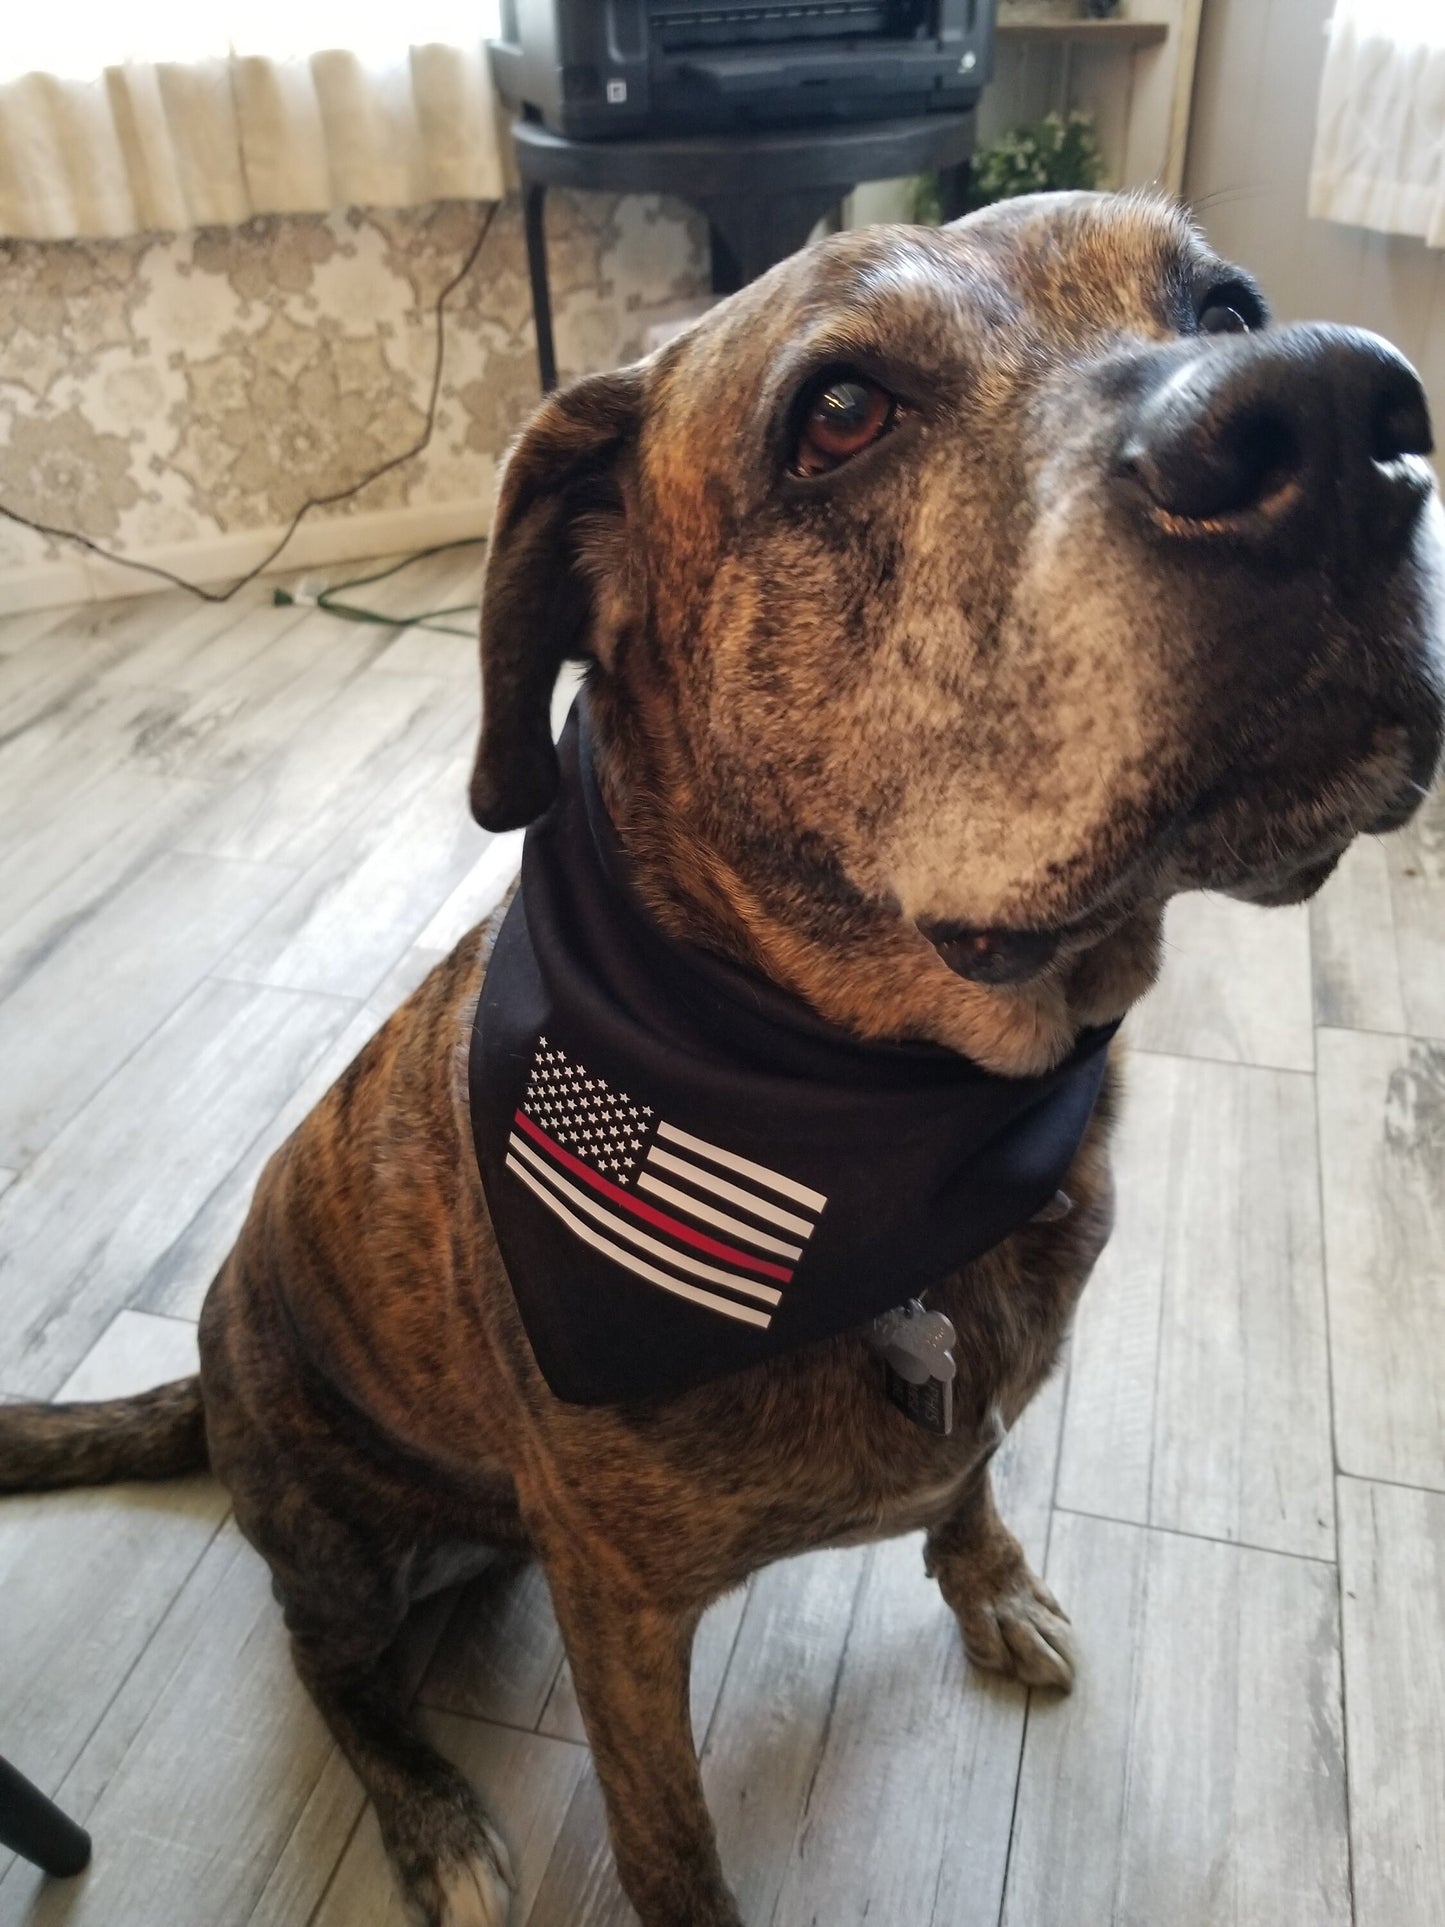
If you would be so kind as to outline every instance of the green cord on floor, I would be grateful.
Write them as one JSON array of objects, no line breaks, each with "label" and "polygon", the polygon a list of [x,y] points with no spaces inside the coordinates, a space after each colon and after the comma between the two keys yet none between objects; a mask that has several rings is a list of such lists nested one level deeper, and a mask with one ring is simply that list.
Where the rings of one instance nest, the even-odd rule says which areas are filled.
[{"label": "green cord on floor", "polygon": [[[485,538],[475,537],[442,543],[412,554],[378,571],[331,585],[316,596],[314,606],[343,619],[400,629],[416,628],[473,640],[477,631],[443,624],[437,619],[448,615],[479,612],[479,603],[471,602],[400,616],[333,599],[349,591],[366,587],[391,577],[420,560],[481,542]],[[273,606],[294,606],[297,600],[293,593],[278,586],[273,591]]]}]

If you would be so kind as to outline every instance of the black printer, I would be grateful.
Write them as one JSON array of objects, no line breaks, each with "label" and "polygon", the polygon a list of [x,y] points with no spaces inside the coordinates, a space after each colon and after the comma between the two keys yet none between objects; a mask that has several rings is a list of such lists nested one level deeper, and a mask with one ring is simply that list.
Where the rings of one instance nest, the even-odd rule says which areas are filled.
[{"label": "black printer", "polygon": [[971,110],[991,72],[995,0],[751,0],[729,5],[720,0],[502,0],[500,36],[489,45],[497,87],[517,112],[569,138],[630,137],[881,119]]}]

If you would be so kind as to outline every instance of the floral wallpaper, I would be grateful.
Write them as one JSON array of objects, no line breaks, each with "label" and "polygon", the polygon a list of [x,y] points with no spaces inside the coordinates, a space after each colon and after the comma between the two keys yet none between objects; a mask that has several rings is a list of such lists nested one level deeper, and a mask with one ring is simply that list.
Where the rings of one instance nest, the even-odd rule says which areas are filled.
[{"label": "floral wallpaper", "polygon": [[[112,242],[43,244],[0,240],[0,501],[30,516],[136,553],[285,523],[306,498],[342,489],[420,435],[435,355],[434,302],[467,253],[487,210],[470,203],[442,203],[416,210],[259,219],[242,228]],[[484,499],[496,458],[538,397],[520,211],[511,200],[499,208],[476,267],[447,303],[445,376],[431,447],[354,498],[307,518]],[[658,198],[555,194],[548,199],[549,257],[559,361],[565,374],[612,365],[639,353],[651,314],[706,290],[706,235],[697,216]],[[0,520],[0,572],[73,549]]]}]

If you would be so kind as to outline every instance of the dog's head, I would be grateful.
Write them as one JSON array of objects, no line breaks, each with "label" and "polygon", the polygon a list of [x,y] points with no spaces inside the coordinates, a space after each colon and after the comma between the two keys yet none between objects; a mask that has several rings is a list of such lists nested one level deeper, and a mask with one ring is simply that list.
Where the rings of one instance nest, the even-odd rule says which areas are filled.
[{"label": "dog's head", "polygon": [[1410,368],[1377,337],[1326,326],[1271,329],[1250,277],[1220,261],[1177,209],[1149,197],[1040,196],[995,207],[944,230],[877,228],[837,236],[781,264],[644,365],[582,382],[545,403],[510,455],[501,484],[483,602],[484,722],[472,806],[491,828],[526,822],[548,804],[556,779],[547,704],[563,658],[589,657],[603,789],[651,898],[670,925],[762,969],[859,1034],[930,1036],[1002,1069],[1033,1069],[1065,1050],[1075,1024],[1117,1014],[1152,977],[1162,903],[1178,889],[1207,886],[1268,903],[1298,900],[1321,883],[1353,835],[1402,823],[1429,783],[1441,747],[1445,565],[1424,395]]}]

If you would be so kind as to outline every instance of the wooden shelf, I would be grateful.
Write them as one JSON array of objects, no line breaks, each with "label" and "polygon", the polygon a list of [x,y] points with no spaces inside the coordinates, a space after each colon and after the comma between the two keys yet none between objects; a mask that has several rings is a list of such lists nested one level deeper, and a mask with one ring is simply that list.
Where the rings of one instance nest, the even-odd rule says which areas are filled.
[{"label": "wooden shelf", "polygon": [[1166,23],[1109,19],[1041,20],[1013,22],[1000,17],[995,27],[999,40],[1061,44],[1083,44],[1135,49],[1162,44],[1167,39],[1169,29]]}]

